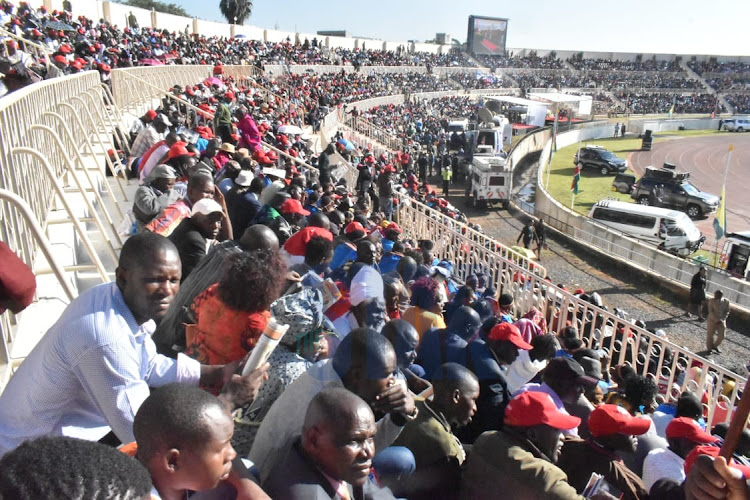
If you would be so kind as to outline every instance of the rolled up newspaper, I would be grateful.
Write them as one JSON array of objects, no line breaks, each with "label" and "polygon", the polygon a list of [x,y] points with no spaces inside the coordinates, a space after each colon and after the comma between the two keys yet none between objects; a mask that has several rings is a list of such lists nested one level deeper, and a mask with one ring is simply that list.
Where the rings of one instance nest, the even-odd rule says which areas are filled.
[{"label": "rolled up newspaper", "polygon": [[289,325],[279,324],[274,318],[270,318],[264,331],[253,349],[242,370],[242,376],[246,376],[263,365],[267,360],[278,344],[280,340],[289,328]]}]

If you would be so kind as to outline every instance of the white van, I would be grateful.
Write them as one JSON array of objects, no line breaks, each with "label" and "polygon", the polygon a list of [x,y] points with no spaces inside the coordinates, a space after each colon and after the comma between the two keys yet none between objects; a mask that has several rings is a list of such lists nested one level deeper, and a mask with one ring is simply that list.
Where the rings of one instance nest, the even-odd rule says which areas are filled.
[{"label": "white van", "polygon": [[609,200],[602,200],[595,204],[588,215],[592,220],[613,229],[619,230],[626,235],[655,245],[661,249],[682,256],[687,256],[698,250],[705,240],[690,218],[683,212],[631,203]]}]

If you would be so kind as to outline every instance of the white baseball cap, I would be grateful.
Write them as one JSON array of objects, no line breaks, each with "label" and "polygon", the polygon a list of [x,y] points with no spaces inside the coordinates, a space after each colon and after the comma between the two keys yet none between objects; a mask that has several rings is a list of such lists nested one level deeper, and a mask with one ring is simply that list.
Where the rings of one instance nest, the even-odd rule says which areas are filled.
[{"label": "white baseball cap", "polygon": [[249,170],[242,170],[234,181],[237,185],[241,186],[246,187],[250,186],[254,177],[253,173]]},{"label": "white baseball cap", "polygon": [[212,199],[204,198],[195,203],[192,208],[191,217],[199,213],[202,214],[207,215],[218,212],[220,213],[223,212],[221,205]]}]

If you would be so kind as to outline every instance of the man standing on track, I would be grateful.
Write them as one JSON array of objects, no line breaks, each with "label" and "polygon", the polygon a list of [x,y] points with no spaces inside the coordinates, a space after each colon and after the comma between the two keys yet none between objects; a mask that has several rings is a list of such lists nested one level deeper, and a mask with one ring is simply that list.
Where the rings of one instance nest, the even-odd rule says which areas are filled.
[{"label": "man standing on track", "polygon": [[707,351],[710,353],[714,352],[721,353],[719,346],[723,340],[726,327],[726,321],[730,311],[730,303],[728,299],[724,298],[722,290],[717,290],[712,298],[707,301],[708,306],[707,331]]}]

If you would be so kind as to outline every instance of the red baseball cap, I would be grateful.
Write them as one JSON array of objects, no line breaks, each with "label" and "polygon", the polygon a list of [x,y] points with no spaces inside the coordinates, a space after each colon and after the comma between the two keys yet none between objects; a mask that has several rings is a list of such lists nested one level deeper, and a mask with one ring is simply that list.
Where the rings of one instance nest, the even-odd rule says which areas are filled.
[{"label": "red baseball cap", "polygon": [[224,98],[227,99],[234,100],[235,96],[233,92],[231,91],[229,91],[224,94]]},{"label": "red baseball cap", "polygon": [[356,231],[359,231],[363,233],[366,233],[366,231],[364,227],[363,227],[361,223],[354,221],[348,224],[345,228],[345,232],[346,234],[350,234]]},{"label": "red baseball cap", "polygon": [[517,326],[511,323],[503,322],[493,327],[488,336],[487,339],[491,341],[503,341],[503,340],[512,342],[514,345],[520,349],[528,350],[532,349],[532,345],[524,341]]},{"label": "red baseball cap", "polygon": [[[689,453],[685,459],[684,468],[686,474],[688,474],[692,466],[699,455],[707,455],[714,458],[718,456],[720,451],[719,447],[706,444],[708,445],[701,445],[697,446]],[[733,458],[727,463],[732,467],[741,471],[745,479],[750,478],[750,467],[737,463]]]},{"label": "red baseball cap", "polygon": [[704,431],[694,419],[687,417],[679,417],[672,420],[666,428],[666,436],[668,439],[677,438],[686,438],[692,442],[702,444],[715,443],[720,439]]},{"label": "red baseball cap", "polygon": [[634,435],[641,435],[647,432],[651,424],[651,420],[647,418],[634,417],[623,408],[617,405],[607,404],[597,406],[590,414],[587,421],[590,433],[593,437],[597,437],[615,434]]},{"label": "red baseball cap", "polygon": [[290,198],[283,203],[280,208],[282,213],[293,213],[305,216],[311,215],[309,211],[303,208],[300,201],[296,199]]},{"label": "red baseball cap", "polygon": [[331,241],[333,240],[333,236],[331,232],[323,228],[312,226],[303,228],[294,234],[284,243],[283,248],[285,251],[291,255],[298,256],[304,256],[306,251],[307,245],[313,236],[319,236]]},{"label": "red baseball cap", "polygon": [[402,229],[399,227],[397,223],[393,222],[392,222],[386,227],[386,231],[394,231],[400,234],[401,232],[402,234]]},{"label": "red baseball cap", "polygon": [[54,55],[54,61],[62,64],[66,64],[67,66],[68,62],[67,60],[64,56],[60,55],[56,55],[55,57]]},{"label": "red baseball cap", "polygon": [[563,413],[557,407],[549,394],[536,391],[525,391],[512,399],[506,407],[504,421],[506,425],[521,427],[531,427],[543,424],[561,430],[577,428],[581,422],[580,418]]},{"label": "red baseball cap", "polygon": [[176,142],[170,149],[168,153],[168,159],[172,160],[171,159],[182,156],[195,156],[195,153],[191,152],[186,149],[186,143],[182,142]]},{"label": "red baseball cap", "polygon": [[149,119],[153,120],[155,119],[157,115],[156,111],[152,109],[153,110],[148,110],[146,114],[147,115]]}]

